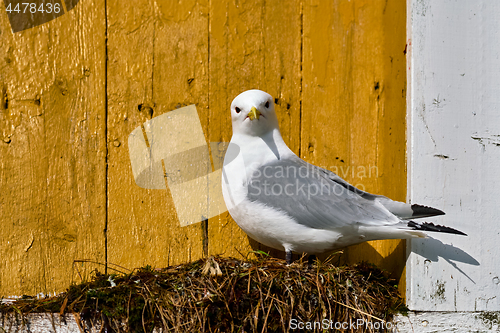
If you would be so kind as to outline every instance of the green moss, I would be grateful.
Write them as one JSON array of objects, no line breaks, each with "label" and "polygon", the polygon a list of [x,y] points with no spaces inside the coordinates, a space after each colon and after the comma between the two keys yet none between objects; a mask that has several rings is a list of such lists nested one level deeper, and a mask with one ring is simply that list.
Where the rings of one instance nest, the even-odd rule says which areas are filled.
[{"label": "green moss", "polygon": [[160,270],[147,266],[127,275],[103,275],[97,272],[92,281],[69,287],[65,294],[42,300],[37,300],[27,297],[9,305],[0,305],[0,312],[19,312],[24,314],[35,312],[45,312],[79,313],[83,320],[106,320],[115,332],[150,332],[154,327],[163,328],[167,330],[236,332],[263,331],[273,332],[286,331],[291,318],[306,321],[321,321],[325,319],[337,321],[347,321],[361,318],[372,321],[376,320],[372,316],[389,321],[394,312],[407,311],[393,283],[387,274],[373,265],[362,263],[354,266],[336,267],[328,263],[320,263],[310,269],[300,261],[288,267],[283,261],[264,257],[255,261],[240,261],[235,259],[215,257]]}]

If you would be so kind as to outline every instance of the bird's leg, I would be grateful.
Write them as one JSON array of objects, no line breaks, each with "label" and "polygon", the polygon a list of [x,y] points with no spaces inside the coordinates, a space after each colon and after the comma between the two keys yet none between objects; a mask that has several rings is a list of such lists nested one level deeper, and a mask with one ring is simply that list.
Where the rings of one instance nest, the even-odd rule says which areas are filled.
[{"label": "bird's leg", "polygon": [[292,262],[292,251],[286,251],[286,259],[287,265],[290,265]]},{"label": "bird's leg", "polygon": [[309,255],[308,260],[308,268],[311,269],[315,259],[316,259],[316,256],[314,255]]}]

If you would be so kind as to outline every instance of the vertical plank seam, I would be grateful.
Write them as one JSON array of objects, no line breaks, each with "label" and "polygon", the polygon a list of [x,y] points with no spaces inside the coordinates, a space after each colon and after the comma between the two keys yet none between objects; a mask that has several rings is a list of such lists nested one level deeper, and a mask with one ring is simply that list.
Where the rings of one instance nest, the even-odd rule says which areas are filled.
[{"label": "vertical plank seam", "polygon": [[354,61],[354,54],[353,49],[355,49],[357,45],[353,45],[356,41],[356,37],[357,27],[356,23],[357,17],[356,4],[353,3],[351,7],[353,20],[351,27],[352,27],[352,36],[348,44],[348,58],[349,64],[347,67],[349,68],[348,73],[346,78],[349,82],[350,94],[350,98],[348,107],[350,111],[347,117],[346,124],[346,138],[348,135],[349,139],[347,141],[347,153],[348,155],[346,159],[348,165],[352,165],[354,160],[357,161],[353,145],[352,144],[353,139],[352,124],[353,117],[355,110],[355,87],[354,85],[355,75],[353,67]]},{"label": "vertical plank seam", "polygon": [[[156,6],[153,5],[153,29],[152,50],[152,61],[151,88],[151,101],[153,108],[153,112],[154,114],[154,108],[156,105],[154,97],[154,82],[155,62],[155,44],[156,20]],[[150,117],[153,118],[153,113]]]},{"label": "vertical plank seam", "polygon": [[[41,275],[41,279],[39,287],[46,295],[48,293],[47,278],[47,263],[49,255],[48,251],[44,251],[43,243],[44,239],[40,236],[40,242],[41,256],[43,264]],[[48,208],[49,194],[48,196],[49,188],[49,177],[47,177],[45,184],[45,199],[44,197],[45,204],[43,209],[44,219],[44,223],[43,230],[48,232]],[[43,112],[43,146],[46,147],[48,146],[47,142],[46,117],[46,112]],[[30,137],[31,136],[27,135],[28,145],[30,153],[30,161],[33,156],[30,141]],[[49,170],[49,162],[47,161],[46,177],[48,176]],[[35,182],[34,175],[32,170],[31,175],[33,185]],[[51,237],[49,235],[46,239],[48,245]],[[31,190],[30,193],[33,199],[33,190]],[[50,37],[51,28],[49,28],[48,32]],[[28,254],[26,250],[25,258],[27,258]],[[14,101],[14,96],[12,96],[12,100]],[[49,43],[50,46],[50,40]],[[22,289],[22,283],[21,286]]]},{"label": "vertical plank seam", "polygon": [[[151,119],[155,118],[154,117],[154,113],[156,108],[156,104],[154,94],[154,84],[155,62],[155,52],[156,30],[157,14],[155,2],[151,5],[153,13],[153,25],[152,48],[152,53],[151,76],[151,109],[152,107]],[[168,190],[168,186],[167,175],[165,167],[164,158],[161,161],[165,185]],[[147,136],[144,130],[144,136],[147,141]],[[150,211],[151,217],[154,214]],[[144,127],[143,123],[140,125]],[[170,250],[168,256],[170,257]],[[170,258],[168,258],[168,263]]]},{"label": "vertical plank seam", "polygon": [[300,49],[299,72],[300,85],[299,94],[299,133],[298,152],[298,156],[301,157],[301,152],[303,133],[302,120],[303,104],[302,100],[303,92],[303,68],[304,36],[304,31],[303,33],[304,25],[304,20],[303,1],[300,1],[299,9],[300,13],[299,12],[300,20]]},{"label": "vertical plank seam", "polygon": [[107,0],[104,0],[105,28],[105,55],[104,66],[105,64],[104,73],[105,97],[104,103],[105,105],[104,125],[105,149],[105,198],[106,202],[105,209],[105,216],[104,237],[105,275],[108,271],[108,236],[107,234],[109,214],[108,215],[109,201],[109,190],[108,186],[109,178],[109,160],[108,137],[108,19],[107,4]]},{"label": "vertical plank seam", "polygon": [[[264,49],[264,52],[262,52],[263,56],[263,78],[266,78],[266,54],[265,49],[266,51],[265,36],[265,16],[266,4],[266,0],[263,0],[263,3],[261,13],[261,36],[262,44],[261,44]],[[263,87],[259,88],[263,90],[268,90],[267,86]]]},{"label": "vertical plank seam", "polygon": [[[207,118],[207,133],[209,152],[211,167],[212,171],[215,170],[213,162],[212,149],[211,151],[210,120],[210,112],[211,114],[210,105],[210,59],[211,61],[210,52],[210,20],[211,0],[208,1],[207,22],[207,85],[207,111],[208,109]],[[201,225],[202,233],[202,248],[204,257],[208,257],[209,249],[208,219],[208,217],[202,221]],[[209,197],[207,195],[207,201],[208,205],[210,204]]]},{"label": "vertical plank seam", "polygon": [[[383,142],[379,136],[381,135],[380,130],[380,126],[383,121],[382,117],[380,113],[380,97],[383,88],[381,88],[376,91],[375,101],[376,113],[377,113],[376,117],[377,121],[376,124],[375,147],[375,159],[374,161],[378,176],[378,169],[381,164],[379,161],[381,157],[380,146]],[[381,187],[380,189],[381,184],[380,177],[375,177],[375,187],[378,192],[376,193],[381,193]],[[376,78],[377,82],[383,80],[383,84],[385,84],[385,73],[383,73],[381,78]],[[382,100],[384,97],[382,95]]]}]

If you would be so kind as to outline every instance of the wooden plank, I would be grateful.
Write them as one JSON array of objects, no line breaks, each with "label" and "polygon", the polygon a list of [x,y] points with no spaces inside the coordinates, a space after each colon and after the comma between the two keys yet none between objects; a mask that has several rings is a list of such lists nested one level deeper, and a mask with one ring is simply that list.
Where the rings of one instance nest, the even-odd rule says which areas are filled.
[{"label": "wooden plank", "polygon": [[1,236],[0,251],[4,260],[0,260],[0,295],[13,295],[61,292],[73,281],[78,282],[86,278],[95,265],[81,263],[74,266],[73,260],[80,259],[104,262],[105,191],[105,144],[104,138],[105,118],[105,84],[104,80],[105,38],[104,1],[83,2],[73,10],[57,19],[25,31],[12,34],[6,15],[0,15],[0,27],[2,42],[0,49],[0,87],[2,94],[0,110],[0,212]]},{"label": "wooden plank", "polygon": [[[197,1],[191,0],[175,4],[164,2],[158,3],[158,23],[156,27],[155,41],[154,88],[154,98],[158,105],[158,115],[183,106],[195,103],[206,140],[209,123],[208,114],[208,73],[209,61],[208,0]],[[198,223],[180,228],[178,220],[169,218],[168,223],[160,225],[160,231],[169,228],[169,264],[193,261],[203,257],[203,247],[206,235],[204,231],[205,224]],[[170,197],[168,205],[172,202]]]},{"label": "wooden plank", "polygon": [[[61,316],[57,313],[32,313],[24,316],[24,320],[22,321],[12,315],[3,315],[0,327],[3,332],[16,332],[20,333],[39,332],[68,333],[74,333],[81,332],[82,329],[77,322],[74,315],[69,315]],[[102,325],[94,325],[96,326],[86,330],[90,333],[95,333],[100,331]]]},{"label": "wooden plank", "polygon": [[202,125],[207,127],[208,37],[207,3],[203,2],[189,1],[181,3],[142,1],[127,4],[120,1],[108,1],[109,47],[108,87],[109,99],[108,127],[109,157],[108,193],[109,197],[108,226],[108,259],[110,263],[132,268],[147,265],[159,267],[195,260],[202,256],[203,233],[200,223],[186,227],[180,227],[169,191],[143,189],[136,185],[132,173],[127,142],[129,134],[147,120],[185,105],[196,104],[199,112]]},{"label": "wooden plank", "polygon": [[[300,1],[287,1],[286,5],[278,1],[227,1],[211,2],[210,13],[210,37],[209,128],[208,136],[211,142],[229,142],[232,134],[231,122],[229,109],[232,99],[242,92],[249,89],[258,89],[265,90],[278,100],[276,110],[284,140],[294,151],[298,153],[300,136],[300,78],[301,10]],[[279,256],[283,254],[265,247],[248,238],[232,219],[229,214],[225,213],[208,221],[209,254],[222,254],[226,256],[244,257],[253,249],[263,249]]]},{"label": "wooden plank", "polygon": [[[459,6],[445,2],[438,5],[432,1],[408,1],[409,9],[408,21],[410,32],[409,81],[412,86],[408,113],[409,125],[410,198],[413,203],[424,203],[441,208],[447,214],[434,218],[432,222],[455,228],[466,233],[468,237],[440,233],[431,235],[433,239],[411,240],[409,248],[411,252],[408,262],[408,293],[407,304],[410,309],[428,314],[432,311],[484,311],[482,317],[489,327],[479,331],[498,330],[498,312],[500,308],[500,271],[497,246],[500,233],[499,217],[500,177],[498,171],[500,156],[499,76],[500,2],[488,0],[471,2],[461,1]],[[428,320],[433,324],[442,320],[459,325],[472,318],[463,316],[460,321],[450,313]]]},{"label": "wooden plank", "polygon": [[[148,226],[148,222],[166,220],[166,201],[166,195],[163,191],[142,189],[137,186],[132,175],[127,145],[127,139],[130,132],[154,115],[154,104],[152,97],[153,47],[154,7],[152,1],[125,2],[107,1],[108,51],[107,83],[108,101],[107,119],[108,165],[108,180],[107,189],[108,201],[107,242],[107,259],[109,267],[119,265],[130,269],[147,264],[155,266],[156,261],[149,253],[154,253],[150,250],[151,240],[164,235],[155,235]],[[165,257],[164,252],[156,251],[157,257]]]},{"label": "wooden plank", "polygon": [[[227,213],[198,224],[180,228],[169,191],[142,189],[136,185],[132,174],[127,140],[130,133],[147,120],[184,105],[195,103],[207,142],[228,142],[231,136],[229,106],[233,98],[244,90],[256,88],[268,91],[277,99],[276,108],[283,137],[291,149],[310,162],[331,169],[361,188],[401,200],[405,200],[406,167],[404,163],[405,100],[404,43],[405,6],[401,1],[237,1],[211,2],[194,0],[178,3],[143,0],[132,3],[112,0],[94,5],[81,3],[69,13],[49,23],[15,35],[8,35],[8,18],[1,17],[1,37],[8,37],[0,49],[1,131],[0,207],[6,243],[2,243],[0,250],[11,259],[1,264],[0,287],[16,293],[50,292],[75,276],[69,265],[73,259],[89,259],[132,268],[149,264],[158,267],[194,260],[206,254],[245,256],[252,249],[268,249],[248,239]],[[404,265],[404,242],[373,242],[349,249],[342,260],[369,259],[395,271],[397,276]],[[108,37],[107,50],[105,44],[106,20]]]},{"label": "wooden plank", "polygon": [[[309,162],[330,169],[361,189],[385,195],[393,199],[405,201],[406,189],[405,142],[405,61],[403,52],[405,48],[405,4],[401,1],[311,1],[304,1],[304,35],[301,157]],[[351,262],[368,260],[390,270],[399,280],[404,267],[405,251],[404,242],[399,240],[369,242],[347,248],[343,256],[343,261]]]}]

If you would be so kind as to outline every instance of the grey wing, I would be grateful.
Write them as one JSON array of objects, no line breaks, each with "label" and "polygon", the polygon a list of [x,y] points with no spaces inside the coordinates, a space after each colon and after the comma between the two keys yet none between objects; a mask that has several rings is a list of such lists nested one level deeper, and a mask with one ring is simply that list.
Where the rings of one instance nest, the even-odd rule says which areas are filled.
[{"label": "grey wing", "polygon": [[401,221],[388,210],[378,201],[373,199],[371,194],[357,189],[343,180],[335,174],[329,171],[310,164],[295,156],[262,166],[254,171],[249,179],[248,188],[248,196],[251,201],[256,201],[285,212],[299,223],[312,228],[325,229],[340,228],[358,223],[372,226],[397,224]]},{"label": "grey wing", "polygon": [[342,186],[348,190],[356,193],[365,199],[379,202],[389,211],[393,214],[402,219],[412,219],[442,215],[446,214],[444,212],[438,209],[426,206],[415,204],[409,204],[402,202],[392,200],[384,196],[372,194],[358,189],[347,182],[333,172],[325,169],[320,168],[325,175],[328,178]]}]

